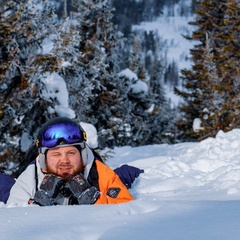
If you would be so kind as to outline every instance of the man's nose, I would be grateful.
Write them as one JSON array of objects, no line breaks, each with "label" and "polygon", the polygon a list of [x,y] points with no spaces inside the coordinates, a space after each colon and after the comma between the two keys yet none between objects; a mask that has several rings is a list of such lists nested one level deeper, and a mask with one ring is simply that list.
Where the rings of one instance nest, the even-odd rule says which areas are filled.
[{"label": "man's nose", "polygon": [[70,162],[70,161],[67,154],[62,154],[61,157],[61,162],[67,162],[65,163],[69,162]]}]

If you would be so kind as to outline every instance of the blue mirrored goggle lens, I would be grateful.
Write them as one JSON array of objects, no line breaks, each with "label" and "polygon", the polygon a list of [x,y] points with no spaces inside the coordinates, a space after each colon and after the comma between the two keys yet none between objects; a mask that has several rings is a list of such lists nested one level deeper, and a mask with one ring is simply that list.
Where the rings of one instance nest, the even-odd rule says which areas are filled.
[{"label": "blue mirrored goggle lens", "polygon": [[47,147],[49,148],[54,147],[59,144],[60,141],[63,141],[68,144],[71,144],[79,142],[84,139],[81,139],[81,134],[79,129],[76,125],[68,123],[61,123],[53,125],[46,129],[42,136],[42,145],[43,147]]}]

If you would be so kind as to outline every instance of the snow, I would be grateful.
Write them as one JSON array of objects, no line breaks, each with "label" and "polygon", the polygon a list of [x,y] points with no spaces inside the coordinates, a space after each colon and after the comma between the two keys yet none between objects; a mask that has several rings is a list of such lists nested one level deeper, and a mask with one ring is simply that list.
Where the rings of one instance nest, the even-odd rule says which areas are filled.
[{"label": "snow", "polygon": [[[182,143],[170,145],[166,144],[134,147],[127,146],[114,148],[113,150],[105,149],[102,153],[111,153],[111,157],[105,163],[114,169],[124,164],[139,167],[145,171],[134,183],[130,191],[135,200],[130,202],[116,205],[66,206],[41,207],[35,206],[15,207],[6,205],[0,202],[0,240],[14,240],[23,239],[46,240],[57,239],[70,240],[74,239],[85,240],[113,240],[132,239],[143,240],[147,239],[176,240],[239,240],[240,231],[239,227],[240,217],[240,129],[236,129],[226,133],[220,131],[215,138],[209,138],[198,143]],[[184,17],[176,17],[170,18],[159,18],[157,22],[145,23],[135,28],[144,28],[148,30],[158,30],[160,37],[165,40],[168,47],[166,58],[169,63],[176,61],[180,69],[190,66],[189,50],[192,46],[190,42],[184,39],[181,34],[186,34],[192,31],[187,23],[192,20],[194,16]],[[75,118],[75,113],[68,107],[68,94],[65,82],[58,74],[53,73],[43,77],[42,82],[46,85],[42,95],[47,99],[56,99],[56,105],[49,112],[56,112],[61,116]],[[96,131],[91,124],[80,122],[86,131],[89,139],[89,146],[97,147]],[[135,85],[137,91],[147,92],[146,86],[139,81]],[[136,76],[128,70],[121,72],[132,79],[138,80]],[[52,47],[51,42],[44,47],[44,52],[49,52]],[[194,129],[200,129],[200,122],[196,119]],[[168,95],[171,99],[176,98],[175,105],[179,101],[175,95]],[[25,140],[29,136],[26,132]]]},{"label": "snow", "polygon": [[[114,148],[113,150],[105,149],[102,154],[111,151],[112,155],[106,162],[110,167],[115,168],[123,164],[127,164],[141,168],[145,171],[134,183],[130,191],[135,200],[127,203],[112,205],[59,206],[45,207],[32,206],[20,207],[7,206],[1,202],[0,207],[0,239],[16,240],[21,238],[27,240],[37,239],[41,240],[60,239],[71,239],[90,240],[101,239],[108,240],[136,239],[140,240],[151,239],[174,240],[210,240],[214,239],[221,240],[238,240],[240,233],[239,225],[240,217],[240,129],[236,129],[226,133],[220,130],[215,138],[209,138],[198,143],[182,143],[170,145],[165,144],[134,147],[127,146]],[[92,126],[83,124],[87,133],[91,130]]]},{"label": "snow", "polygon": [[50,73],[45,73],[41,80],[44,85],[44,89],[42,91],[42,97],[46,99],[51,99],[56,101],[56,106],[55,104],[54,108],[50,108],[48,109],[49,113],[53,113],[56,112],[59,116],[73,118],[75,117],[75,114],[73,110],[69,108],[68,101],[68,92],[65,81],[64,80],[58,73],[54,72]]},{"label": "snow", "polygon": [[138,79],[137,75],[128,68],[124,70],[119,73],[119,76],[124,76],[128,78],[129,80],[133,80],[133,84],[131,84],[130,89],[131,89],[133,93],[137,94],[139,93],[143,93],[147,94],[148,92],[148,87],[146,83],[139,79]]},{"label": "snow", "polygon": [[[195,26],[188,24],[195,20],[195,15],[190,14],[182,16],[181,11],[181,7],[185,5],[185,8],[191,8],[192,0],[181,0],[177,3],[172,5],[172,9],[170,9],[166,6],[165,6],[161,15],[156,21],[147,22],[143,22],[139,25],[132,26],[134,30],[144,30],[147,32],[153,31],[158,33],[162,50],[162,58],[164,62],[166,68],[175,62],[178,68],[179,79],[179,83],[178,88],[182,90],[181,70],[191,68],[192,62],[190,53],[190,49],[193,49],[196,42],[187,40],[184,36],[191,36]],[[171,100],[171,107],[174,108],[179,105],[182,101],[180,97],[174,93],[173,86],[167,84],[163,87],[165,87],[165,94],[167,98]],[[168,82],[168,79],[165,80]]]},{"label": "snow", "polygon": [[125,76],[131,80],[132,80],[132,79],[137,81],[138,79],[137,75],[132,71],[128,68],[124,70],[119,73],[119,76]]},{"label": "snow", "polygon": [[90,147],[94,149],[98,147],[98,142],[97,131],[95,127],[91,124],[83,122],[80,122],[80,124],[86,133],[87,135],[87,143]]},{"label": "snow", "polygon": [[[64,80],[58,73],[54,72],[50,73],[47,73],[42,77],[41,82],[43,83],[44,87],[41,94],[44,99],[51,101],[54,99],[55,106],[53,108],[51,107],[48,108],[48,112],[52,114],[56,112],[58,116],[64,117],[75,118],[76,114],[75,113],[69,106],[69,95],[66,84]],[[129,78],[130,80],[134,80],[135,81],[130,87],[133,93],[146,93],[148,92],[148,88],[146,83],[138,79],[136,75],[130,69],[126,69],[119,73],[120,76],[125,76]],[[94,142],[92,147],[96,149],[96,142]],[[89,131],[91,135],[92,130],[95,133],[96,130],[92,129]],[[23,145],[22,148],[23,150]]]},{"label": "snow", "polygon": [[194,132],[199,132],[197,131],[202,130],[205,128],[201,127],[201,119],[199,118],[195,118],[193,122],[193,128]]},{"label": "snow", "polygon": [[[136,29],[144,29],[149,32],[150,31],[157,31],[160,37],[164,43],[166,48],[167,48],[166,53],[166,58],[168,63],[176,62],[178,66],[179,70],[185,68],[189,68],[192,63],[190,59],[190,49],[193,48],[194,44],[185,38],[184,35],[191,35],[194,29],[194,27],[188,23],[195,19],[195,15],[190,15],[186,16],[186,15],[182,16],[181,11],[181,3],[177,3],[173,5],[173,10],[169,10],[167,6],[164,7],[163,12],[159,18],[155,21],[149,22],[144,22],[140,25],[133,26]],[[186,0],[181,0],[182,3],[190,8],[192,1]]]},{"label": "snow", "polygon": [[146,83],[141,80],[138,80],[136,83],[132,84],[130,88],[131,88],[132,92],[136,94],[140,93],[144,93],[147,94],[148,92],[148,87]]}]

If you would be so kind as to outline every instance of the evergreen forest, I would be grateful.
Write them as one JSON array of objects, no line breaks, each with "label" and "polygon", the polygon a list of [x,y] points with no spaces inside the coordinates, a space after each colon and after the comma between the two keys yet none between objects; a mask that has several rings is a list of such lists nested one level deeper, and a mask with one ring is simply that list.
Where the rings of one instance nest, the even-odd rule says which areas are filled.
[{"label": "evergreen forest", "polygon": [[[132,146],[167,143],[167,144],[190,141],[199,141],[216,135],[219,130],[229,131],[240,126],[240,5],[238,0],[205,0],[193,1],[190,6],[186,6],[183,0],[33,0],[1,0],[0,5],[0,170],[13,176],[17,172],[20,161],[34,141],[42,124],[53,117],[65,115],[58,110],[59,98],[45,96],[48,91],[47,76],[56,74],[64,80],[68,92],[67,105],[74,113],[74,120],[93,124],[98,132],[99,149],[110,148],[127,145]],[[177,65],[165,67],[163,63],[163,51],[161,39],[155,32],[133,30],[133,26],[145,21],[154,21],[159,17],[166,6],[171,10],[177,4],[181,7],[181,15],[194,14],[195,20],[188,23],[194,27],[193,33],[183,37],[195,43],[191,51],[192,65],[190,69],[181,69],[181,75],[176,74]],[[177,107],[172,107],[164,88],[167,78],[174,87],[174,91],[182,100]],[[133,86],[140,82],[147,86],[147,91],[134,91]],[[128,68],[135,77],[131,78],[119,73]],[[51,46],[50,51],[45,46]],[[199,126],[194,125],[198,121]]]}]

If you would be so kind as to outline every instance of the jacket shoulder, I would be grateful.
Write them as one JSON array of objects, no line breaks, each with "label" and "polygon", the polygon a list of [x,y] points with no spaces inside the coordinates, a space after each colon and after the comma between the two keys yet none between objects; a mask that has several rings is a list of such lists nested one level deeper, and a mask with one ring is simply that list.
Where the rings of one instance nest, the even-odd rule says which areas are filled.
[{"label": "jacket shoulder", "polygon": [[101,192],[100,196],[96,203],[99,204],[110,204],[126,202],[133,200],[133,198],[130,193],[126,187],[122,182],[117,174],[109,167],[103,163],[98,161],[96,161],[96,165],[99,178],[98,180],[100,192]]},{"label": "jacket shoulder", "polygon": [[16,180],[16,181],[12,187],[10,193],[7,203],[7,204],[11,204],[24,205],[28,203],[28,200],[34,196],[36,189],[36,178],[35,180],[36,173],[35,166],[33,163],[26,168]]}]

